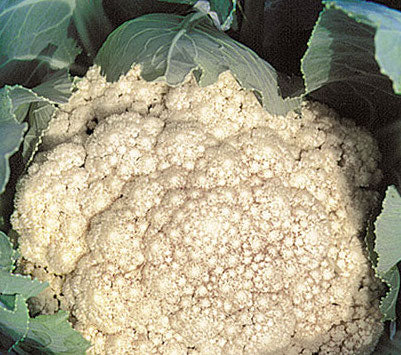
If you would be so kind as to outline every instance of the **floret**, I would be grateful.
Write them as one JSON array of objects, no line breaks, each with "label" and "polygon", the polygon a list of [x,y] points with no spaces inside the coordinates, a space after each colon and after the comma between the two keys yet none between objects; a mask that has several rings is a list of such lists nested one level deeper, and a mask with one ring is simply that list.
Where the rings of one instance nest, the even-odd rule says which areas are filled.
[{"label": "floret", "polygon": [[272,116],[265,111],[252,93],[241,88],[229,72],[223,73],[217,83],[201,89],[191,77],[181,86],[172,88],[163,83],[148,83],[141,79],[138,66],[115,83],[107,83],[96,68],[91,69],[68,104],[61,106],[44,138],[43,149],[18,186],[13,226],[20,234],[21,255],[31,263],[63,277],[63,304],[77,319],[75,327],[92,341],[92,354],[294,354],[365,354],[373,349],[383,329],[378,303],[381,287],[372,272],[360,237],[369,213],[380,197],[376,190],[381,178],[377,145],[369,134],[321,104],[305,102],[298,113],[293,112],[285,117]]}]

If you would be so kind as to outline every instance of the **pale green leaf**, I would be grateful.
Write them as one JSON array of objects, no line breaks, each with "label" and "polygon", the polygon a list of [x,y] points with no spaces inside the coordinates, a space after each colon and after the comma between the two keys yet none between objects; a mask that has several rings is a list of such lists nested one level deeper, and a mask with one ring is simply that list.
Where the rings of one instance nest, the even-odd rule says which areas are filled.
[{"label": "pale green leaf", "polygon": [[0,231],[0,272],[3,270],[10,272],[14,269],[14,264],[16,260],[17,254],[13,248],[13,247],[8,237],[4,233]]},{"label": "pale green leaf", "polygon": [[388,285],[388,291],[381,301],[380,308],[383,316],[383,320],[396,320],[396,304],[400,286],[400,277],[397,264],[401,258],[401,198],[394,186],[391,186],[387,189],[381,214],[377,217],[374,223],[374,232],[372,228],[368,229],[367,240],[369,255],[377,276]]},{"label": "pale green leaf", "polygon": [[68,313],[64,311],[60,311],[53,315],[42,315],[30,319],[28,332],[26,337],[16,348],[16,350],[23,349],[34,349],[44,354],[82,355],[84,355],[90,344],[87,340],[84,339],[80,333],[74,330],[68,320]]},{"label": "pale green leaf", "polygon": [[30,277],[21,275],[13,274],[6,270],[0,270],[0,293],[13,295],[18,294],[22,295],[26,299],[36,296],[48,286],[48,283],[43,283],[35,279],[31,279]]},{"label": "pale green leaf", "polygon": [[372,2],[356,0],[340,0],[336,1],[325,1],[326,6],[330,8],[340,9],[353,19],[370,27],[375,30],[374,36],[375,50],[375,58],[381,69],[381,72],[391,78],[395,92],[401,93],[401,69],[400,65],[401,51],[401,12],[395,10],[379,4]]},{"label": "pale green leaf", "polygon": [[257,93],[266,109],[270,112],[276,114],[284,114],[300,105],[300,98],[291,98],[283,99],[278,89],[277,74],[271,66],[242,44],[232,39],[217,29],[205,18],[198,24],[199,16],[192,14],[187,17],[168,14],[151,14],[126,22],[110,35],[100,50],[96,60],[109,80],[114,81],[124,74],[136,63],[141,64],[142,69],[141,74],[144,79],[150,81],[163,80],[173,87],[181,84],[189,73],[195,72],[200,86],[207,86],[217,81],[220,73],[230,70],[242,87],[252,90]]},{"label": "pale green leaf", "polygon": [[23,139],[23,135],[27,128],[26,124],[18,122],[14,114],[13,109],[12,102],[5,87],[4,89],[0,89],[0,193],[4,192],[7,183],[10,175],[9,160],[10,156],[17,151]]},{"label": "pale green leaf", "polygon": [[401,260],[401,198],[398,192],[394,186],[390,186],[387,190],[385,199],[383,203],[383,208],[382,212],[375,222],[375,230],[376,236],[375,251],[378,255],[378,259],[377,270],[379,274],[383,274],[387,272]]},{"label": "pale green leaf", "polygon": [[27,305],[25,299],[22,295],[17,295],[15,299],[14,309],[10,310],[1,306],[0,307],[0,336],[7,336],[10,340],[10,348],[12,349],[13,345],[18,345],[26,336],[28,332],[29,326],[29,315]]},{"label": "pale green leaf", "polygon": [[12,77],[17,74],[16,69],[22,70],[21,63],[37,60],[41,63],[46,63],[53,69],[59,69],[68,68],[74,61],[79,51],[74,40],[68,37],[68,29],[75,7],[75,0],[3,0],[0,4],[0,84],[14,82]]}]

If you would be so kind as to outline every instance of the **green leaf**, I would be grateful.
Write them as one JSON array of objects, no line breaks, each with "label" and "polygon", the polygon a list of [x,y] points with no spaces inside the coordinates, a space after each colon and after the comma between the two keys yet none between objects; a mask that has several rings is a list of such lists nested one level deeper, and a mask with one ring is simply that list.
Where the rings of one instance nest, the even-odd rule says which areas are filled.
[{"label": "green leaf", "polygon": [[398,192],[394,186],[390,186],[386,192],[386,196],[383,203],[383,208],[382,212],[375,222],[376,234],[377,237],[375,247],[375,251],[378,255],[378,260],[377,269],[378,273],[383,274],[387,272],[401,260],[401,198]]},{"label": "green leaf", "polygon": [[163,80],[172,86],[180,85],[189,73],[195,71],[200,86],[206,86],[216,82],[220,73],[230,70],[242,87],[255,91],[260,97],[263,104],[268,111],[275,114],[283,114],[299,106],[301,98],[291,98],[283,99],[279,92],[277,80],[277,74],[271,66],[246,47],[216,29],[205,19],[199,23],[199,14],[192,14],[187,17],[168,14],[150,14],[127,22],[114,31],[108,38],[100,50],[95,62],[99,64],[109,80],[114,81],[127,72],[133,64],[141,64],[142,70],[141,74],[144,79],[150,81]]},{"label": "green leaf", "polygon": [[15,298],[15,302],[14,309],[10,310],[6,308],[0,306],[0,333],[10,339],[11,343],[11,349],[15,346],[19,344],[26,336],[28,332],[29,328],[29,317],[27,305],[25,299],[22,295],[17,295]]},{"label": "green leaf", "polygon": [[382,74],[379,65],[376,60],[376,49],[377,41],[376,28],[356,20],[351,16],[349,11],[342,10],[337,4],[351,4],[363,12],[367,3],[363,1],[335,2],[326,2],[326,9],[321,12],[308,44],[308,49],[301,63],[307,93],[313,98],[327,104],[336,110],[341,116],[353,118],[358,124],[366,125],[377,138],[383,157],[383,166],[387,169],[386,173],[399,181],[397,186],[401,186],[401,122],[401,97],[393,92],[393,83],[387,76]]},{"label": "green leaf", "polygon": [[371,2],[362,2],[359,0],[342,0],[340,1],[325,1],[326,6],[330,8],[340,9],[359,23],[362,23],[375,29],[374,40],[375,38],[375,54],[376,60],[380,67],[382,73],[387,75],[393,82],[394,92],[401,93],[401,72],[400,68],[401,46],[401,13],[382,5]]},{"label": "green leaf", "polygon": [[24,163],[29,162],[40,143],[42,135],[48,124],[52,116],[54,109],[53,103],[62,103],[67,102],[72,90],[72,86],[71,81],[66,71],[61,71],[48,78],[49,80],[31,90],[19,85],[9,86],[0,89],[0,193],[3,193],[10,175],[10,171],[8,161],[11,155],[17,151],[23,139],[24,134],[27,129],[26,123],[22,123],[26,118],[27,113],[30,112],[28,121],[29,123],[29,130],[25,140],[22,154]]},{"label": "green leaf", "polygon": [[32,108],[28,120],[29,125],[29,129],[25,136],[22,153],[24,165],[28,165],[31,161],[38,149],[40,144],[41,144],[43,135],[48,126],[55,111],[55,107],[51,104],[44,102],[40,102],[32,105]]},{"label": "green leaf", "polygon": [[0,293],[5,294],[11,295],[18,294],[22,295],[25,299],[29,299],[31,297],[36,296],[45,289],[47,288],[48,284],[39,281],[35,279],[31,279],[30,277],[10,273],[9,271],[4,270],[0,270]]},{"label": "green leaf", "polygon": [[220,29],[224,31],[228,30],[232,24],[237,3],[236,0],[233,1],[229,0],[198,0],[194,6],[195,9],[206,14],[210,16],[213,21],[215,26]]},{"label": "green leaf", "polygon": [[393,91],[391,81],[385,76],[380,73],[380,69],[375,58],[375,42],[374,38],[375,32],[374,28],[357,22],[342,11],[332,8],[326,8],[320,15],[308,44],[308,49],[302,60],[301,67],[304,77],[306,92],[311,93],[323,87],[327,89],[318,98],[327,98],[326,102],[335,107],[347,105],[352,105],[351,112],[364,118],[365,123],[373,123],[385,115],[380,113],[388,112],[395,117],[401,104],[401,99]]},{"label": "green leaf", "polygon": [[0,231],[0,272],[4,270],[11,272],[14,268],[14,264],[16,260],[17,256],[17,254],[12,245],[9,239],[4,233]]},{"label": "green leaf", "polygon": [[400,286],[400,275],[397,266],[394,266],[387,272],[383,274],[379,274],[382,281],[386,283],[389,288],[388,292],[386,294],[382,299],[380,303],[380,310],[383,316],[383,321],[391,320],[395,320],[397,317],[396,312],[397,300],[399,292]]},{"label": "green leaf", "polygon": [[14,109],[12,105],[12,101],[8,93],[7,87],[0,90],[0,194],[4,192],[7,183],[10,175],[9,160],[10,156],[17,151],[23,139],[24,132],[25,132],[28,126],[24,123],[19,123],[14,114]]},{"label": "green leaf", "polygon": [[381,300],[380,309],[383,316],[383,320],[396,320],[396,304],[400,286],[400,277],[397,264],[401,258],[400,238],[401,230],[401,198],[394,186],[388,186],[383,204],[383,209],[380,215],[376,219],[374,226],[370,225],[367,231],[366,239],[369,256],[377,276],[388,285],[389,289],[387,293]]},{"label": "green leaf", "polygon": [[53,69],[60,69],[67,68],[74,62],[75,58],[80,51],[73,39],[67,37],[68,29],[75,7],[75,0],[3,0],[0,4],[0,87],[7,83],[15,83],[16,70],[23,71],[21,64],[37,60],[39,66],[43,63],[47,64]]},{"label": "green leaf", "polygon": [[233,21],[234,14],[236,10],[237,2],[236,0],[159,0],[164,2],[184,4],[192,6],[199,11],[210,16],[212,19],[216,27],[224,31],[229,29]]},{"label": "green leaf", "polygon": [[16,346],[16,350],[23,349],[34,349],[44,354],[84,355],[86,350],[90,347],[90,343],[82,337],[80,333],[74,330],[68,320],[68,313],[64,311],[60,311],[53,315],[42,315],[30,319],[28,333],[24,340]]}]

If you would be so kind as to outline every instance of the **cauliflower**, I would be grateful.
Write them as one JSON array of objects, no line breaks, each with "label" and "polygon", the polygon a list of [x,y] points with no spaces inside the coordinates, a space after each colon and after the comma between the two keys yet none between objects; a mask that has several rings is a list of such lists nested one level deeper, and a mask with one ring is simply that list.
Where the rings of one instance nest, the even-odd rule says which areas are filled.
[{"label": "cauliflower", "polygon": [[366,354],[372,351],[383,329],[378,304],[381,289],[371,270],[360,236],[369,213],[380,197],[376,189],[381,179],[378,148],[371,136],[351,122],[337,117],[329,108],[317,103],[305,102],[298,113],[293,112],[285,117],[272,116],[263,109],[252,92],[242,89],[229,72],[221,74],[218,82],[205,88],[199,88],[191,76],[180,87],[170,87],[161,82],[145,82],[137,66],[115,83],[107,83],[96,67],[92,67],[68,103],[60,107],[43,139],[42,150],[18,186],[12,223],[20,235],[19,244],[27,272],[49,282],[54,296],[46,295],[36,302],[48,313],[58,305],[46,306],[46,299],[57,299],[61,308],[71,311],[75,321],[74,327],[93,343],[90,354]]}]

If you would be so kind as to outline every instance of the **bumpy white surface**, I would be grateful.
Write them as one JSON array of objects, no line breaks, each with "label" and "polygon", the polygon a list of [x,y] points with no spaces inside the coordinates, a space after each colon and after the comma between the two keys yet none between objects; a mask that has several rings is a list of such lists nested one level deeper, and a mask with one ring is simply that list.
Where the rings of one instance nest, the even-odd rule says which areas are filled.
[{"label": "bumpy white surface", "polygon": [[200,89],[192,78],[176,89],[161,83],[148,83],[140,79],[138,67],[111,85],[93,67],[82,81],[69,103],[61,107],[44,138],[43,149],[18,187],[13,225],[20,234],[21,252],[35,276],[52,281],[54,291],[76,318],[75,327],[93,342],[92,354],[266,354],[356,354],[369,352],[382,331],[378,306],[378,287],[371,274],[362,243],[358,238],[368,213],[379,196],[374,190],[380,180],[378,149],[371,136],[318,103],[305,103],[299,114],[292,113],[285,117],[273,117],[262,109],[253,94],[242,89],[228,72],[223,74],[215,85]]}]

